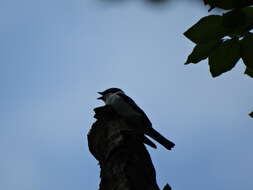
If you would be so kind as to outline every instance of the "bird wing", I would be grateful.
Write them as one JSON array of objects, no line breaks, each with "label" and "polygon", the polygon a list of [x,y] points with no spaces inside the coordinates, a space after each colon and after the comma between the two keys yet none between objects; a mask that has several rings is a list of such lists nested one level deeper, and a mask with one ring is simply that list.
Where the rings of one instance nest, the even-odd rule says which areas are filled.
[{"label": "bird wing", "polygon": [[126,102],[135,110],[140,113],[141,113],[141,115],[145,118],[143,118],[148,126],[152,126],[152,124],[143,110],[135,103],[133,99],[132,99],[128,96],[122,93],[120,93],[116,95],[120,96],[125,102]]},{"label": "bird wing", "polygon": [[[171,150],[175,145],[174,143],[164,137],[158,132],[154,129],[152,128],[152,124],[148,118],[145,113],[131,98],[124,94],[120,93],[118,95],[135,110],[140,113],[141,113],[144,124],[144,125],[148,126],[145,129],[144,135],[145,134],[147,135],[158,142],[166,148],[166,149]],[[147,144],[154,148],[156,148],[156,146],[154,143],[144,136],[143,142]]]}]

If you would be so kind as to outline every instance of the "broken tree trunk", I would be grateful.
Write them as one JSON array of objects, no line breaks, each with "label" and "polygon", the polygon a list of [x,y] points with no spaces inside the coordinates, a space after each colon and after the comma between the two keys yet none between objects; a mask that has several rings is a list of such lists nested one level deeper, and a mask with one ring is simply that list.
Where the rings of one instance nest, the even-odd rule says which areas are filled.
[{"label": "broken tree trunk", "polygon": [[88,142],[90,151],[98,161],[101,169],[100,174],[101,180],[99,190],[159,190],[156,180],[156,173],[149,154],[143,143],[143,135],[134,133],[133,126],[129,126],[125,120],[121,118],[108,106],[105,106],[94,109],[95,113],[94,117],[98,120],[93,124],[88,136]]}]

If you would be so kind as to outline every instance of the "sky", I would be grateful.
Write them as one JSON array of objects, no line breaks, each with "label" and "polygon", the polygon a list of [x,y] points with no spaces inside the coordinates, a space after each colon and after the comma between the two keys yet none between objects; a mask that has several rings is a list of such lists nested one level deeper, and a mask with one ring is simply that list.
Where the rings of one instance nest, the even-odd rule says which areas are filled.
[{"label": "sky", "polygon": [[183,65],[194,44],[184,37],[183,33],[202,17],[209,14],[206,7],[185,1],[175,2],[171,4],[154,5],[144,0],[135,1],[129,0],[120,1],[104,0],[0,0],[0,89],[0,189],[9,190],[44,190],[53,189],[70,190],[98,189],[99,181],[99,168],[98,163],[88,150],[87,141],[87,134],[93,122],[95,122],[93,108],[104,105],[97,100],[97,92],[112,87],[119,87],[135,100],[140,107],[146,112],[153,124],[154,128],[176,144],[174,150],[168,151],[160,146],[155,150],[148,147],[154,165],[156,169],[158,185],[162,188],[167,182],[175,190],[225,190],[253,190],[253,153],[252,149],[253,137],[253,121],[247,114],[253,110],[252,98],[253,96],[252,79],[243,74],[245,68],[241,60],[232,71],[224,74],[217,78],[212,78],[206,61],[193,65]]}]

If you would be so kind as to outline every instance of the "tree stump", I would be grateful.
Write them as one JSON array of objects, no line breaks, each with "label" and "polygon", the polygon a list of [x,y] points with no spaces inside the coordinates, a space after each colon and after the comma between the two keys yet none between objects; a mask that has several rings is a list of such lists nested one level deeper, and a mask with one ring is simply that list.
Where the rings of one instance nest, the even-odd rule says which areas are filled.
[{"label": "tree stump", "polygon": [[100,174],[101,181],[99,186],[99,190],[159,190],[156,180],[156,173],[149,154],[143,143],[143,134],[138,134],[134,131],[134,127],[129,125],[126,121],[115,113],[111,107],[107,106],[94,108],[95,113],[95,117],[97,120],[92,126],[88,134],[88,140],[89,150],[98,161],[101,169]]}]

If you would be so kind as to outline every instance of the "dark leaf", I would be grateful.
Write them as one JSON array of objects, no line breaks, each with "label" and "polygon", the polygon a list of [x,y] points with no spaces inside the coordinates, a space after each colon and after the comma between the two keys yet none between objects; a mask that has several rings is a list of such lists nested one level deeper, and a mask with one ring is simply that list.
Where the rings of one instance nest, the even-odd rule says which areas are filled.
[{"label": "dark leaf", "polygon": [[242,8],[248,6],[253,5],[253,1],[251,0],[203,0],[205,4],[209,4],[212,9],[215,7],[220,8],[226,10],[228,10],[238,8]]},{"label": "dark leaf", "polygon": [[232,69],[240,58],[240,45],[238,40],[236,39],[230,39],[232,40],[227,40],[225,41],[217,48],[210,54],[209,59],[209,63],[210,71],[213,77],[216,77],[222,74],[223,73],[228,71]]},{"label": "dark leaf", "polygon": [[[252,19],[253,19],[253,7],[245,7],[247,8],[243,8],[242,10],[246,15],[248,17]],[[252,0],[252,2],[253,2],[253,1]]]},{"label": "dark leaf", "polygon": [[237,36],[239,37],[244,35],[244,33],[252,29],[253,27],[253,7],[245,7],[247,8],[233,10],[223,14],[223,26],[227,29],[230,36]]},{"label": "dark leaf", "polygon": [[247,8],[243,8],[242,10],[246,17],[246,24],[250,26],[248,27],[252,27],[249,29],[252,29],[253,21],[253,7],[245,7]]},{"label": "dark leaf", "polygon": [[249,115],[249,116],[253,118],[253,110]]},{"label": "dark leaf", "polygon": [[169,184],[166,184],[163,189],[164,190],[171,190],[171,186],[170,188]]},{"label": "dark leaf", "polygon": [[247,67],[244,73],[245,74],[253,78],[253,70],[251,68]]},{"label": "dark leaf", "polygon": [[191,54],[189,55],[187,60],[185,64],[193,63],[197,63],[202,60],[207,58],[212,51],[222,43],[222,40],[213,40],[206,43],[198,44],[194,47],[194,48]]},{"label": "dark leaf", "polygon": [[228,33],[228,29],[223,26],[222,21],[223,21],[222,16],[216,15],[212,15],[201,18],[195,25],[194,25],[185,32],[184,35],[189,39],[195,43],[204,43],[210,41],[214,39],[219,39],[227,35]]},{"label": "dark leaf", "polygon": [[209,3],[210,1],[212,5],[213,3],[213,6],[227,10],[234,8],[235,4],[234,6],[234,1],[232,0],[209,0]]},{"label": "dark leaf", "polygon": [[205,5],[209,4],[210,8],[209,8],[208,12],[215,8],[215,2],[212,0],[203,0]]},{"label": "dark leaf", "polygon": [[248,31],[252,29],[253,29],[253,7],[245,7],[247,8],[243,8],[242,10],[245,16],[245,22],[244,26],[247,31]]},{"label": "dark leaf", "polygon": [[240,8],[239,10],[235,10],[227,12],[228,13],[223,14],[223,26],[231,28],[234,28],[244,24],[245,20],[245,14]]},{"label": "dark leaf", "polygon": [[241,48],[241,55],[245,65],[247,66],[247,68],[251,69],[253,72],[253,35],[252,33],[248,33],[240,42]]}]

